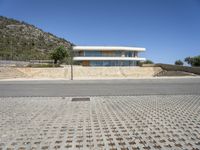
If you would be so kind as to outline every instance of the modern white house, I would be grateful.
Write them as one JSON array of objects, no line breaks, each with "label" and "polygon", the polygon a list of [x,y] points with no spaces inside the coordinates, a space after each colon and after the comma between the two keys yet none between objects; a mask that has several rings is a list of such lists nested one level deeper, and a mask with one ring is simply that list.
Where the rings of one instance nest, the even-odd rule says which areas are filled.
[{"label": "modern white house", "polygon": [[144,58],[139,57],[138,53],[143,52],[147,49],[143,48],[137,47],[131,47],[113,46],[73,46],[74,56],[74,61],[83,66],[137,66],[138,62],[147,60]]}]

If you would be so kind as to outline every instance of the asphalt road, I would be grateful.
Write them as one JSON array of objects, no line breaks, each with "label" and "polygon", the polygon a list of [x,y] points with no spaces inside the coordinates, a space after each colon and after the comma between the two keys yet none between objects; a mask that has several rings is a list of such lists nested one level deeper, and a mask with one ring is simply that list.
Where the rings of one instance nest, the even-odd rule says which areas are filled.
[{"label": "asphalt road", "polygon": [[28,81],[0,81],[0,97],[27,96],[61,96],[65,97],[70,96],[120,96],[127,95],[125,96],[142,95],[188,95],[186,94],[200,95],[200,78],[174,78],[172,79],[144,79],[122,80],[92,80],[72,81],[60,80]]}]

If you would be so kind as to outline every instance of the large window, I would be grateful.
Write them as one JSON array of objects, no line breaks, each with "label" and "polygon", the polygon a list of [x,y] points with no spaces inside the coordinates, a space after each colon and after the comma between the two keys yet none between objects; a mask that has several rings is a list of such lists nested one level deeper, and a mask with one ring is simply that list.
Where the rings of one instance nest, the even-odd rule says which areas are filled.
[{"label": "large window", "polygon": [[114,52],[115,56],[116,57],[121,57],[122,53],[121,51],[116,51]]},{"label": "large window", "polygon": [[85,51],[76,52],[75,55],[75,56],[79,56],[92,57],[122,57],[122,53],[125,57],[135,57],[137,56],[137,52],[127,51],[122,52],[124,51],[89,51],[85,50]]},{"label": "large window", "polygon": [[84,56],[89,57],[98,57],[102,56],[102,53],[99,51],[84,51]]},{"label": "large window", "polygon": [[91,57],[121,57],[122,53],[121,51],[113,51],[109,52],[103,51],[84,51],[84,55],[82,56]]},{"label": "large window", "polygon": [[128,51],[126,52],[125,53],[125,57],[132,57],[133,56],[133,52]]},{"label": "large window", "polygon": [[136,66],[136,61],[122,61],[116,60],[110,61],[112,60],[108,61],[110,60],[106,61],[90,61],[90,66]]},{"label": "large window", "polygon": [[103,62],[101,61],[90,61],[90,66],[103,66]]}]

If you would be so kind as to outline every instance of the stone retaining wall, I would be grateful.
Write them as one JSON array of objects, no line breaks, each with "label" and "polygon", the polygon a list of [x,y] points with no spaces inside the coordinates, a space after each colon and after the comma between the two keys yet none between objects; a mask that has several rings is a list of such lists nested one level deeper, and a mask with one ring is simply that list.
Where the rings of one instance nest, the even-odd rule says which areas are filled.
[{"label": "stone retaining wall", "polygon": [[27,78],[69,78],[69,69],[59,68],[32,68],[27,67],[23,68],[15,68],[18,70],[22,72],[27,75]]},{"label": "stone retaining wall", "polygon": [[[126,78],[145,77],[151,77],[163,70],[159,67],[89,67],[75,66],[74,65],[73,70],[74,79],[87,79],[116,78]],[[68,67],[60,68],[16,68],[20,71],[27,75],[28,78],[61,78],[70,79],[71,71],[70,66],[66,66]]]},{"label": "stone retaining wall", "polygon": [[101,78],[126,78],[143,77],[151,77],[158,73],[159,72],[163,70],[159,67],[75,67],[74,70],[74,78],[82,79],[83,78],[88,78],[92,79]]}]

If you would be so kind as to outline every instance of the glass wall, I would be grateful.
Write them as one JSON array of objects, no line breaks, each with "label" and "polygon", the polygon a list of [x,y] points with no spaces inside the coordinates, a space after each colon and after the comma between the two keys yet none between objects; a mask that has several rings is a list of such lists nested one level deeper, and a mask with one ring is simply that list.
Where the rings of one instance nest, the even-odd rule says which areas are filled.
[{"label": "glass wall", "polygon": [[117,51],[78,51],[80,52],[75,52],[75,56],[79,56],[92,57],[121,57],[123,55],[126,57],[133,57],[133,55],[134,57],[133,52],[125,51],[127,52]]},{"label": "glass wall", "polygon": [[122,61],[114,60],[112,61],[90,61],[89,64],[91,66],[136,66],[136,61]]},{"label": "glass wall", "polygon": [[133,52],[129,51],[126,51],[125,53],[125,57],[132,57],[133,56]]},{"label": "glass wall", "polygon": [[119,51],[112,51],[114,52],[110,51],[109,52],[105,51],[84,51],[84,54],[83,55],[87,57],[121,57],[121,52]]},{"label": "glass wall", "polygon": [[89,57],[101,57],[102,55],[101,51],[84,51],[84,56]]},{"label": "glass wall", "polygon": [[74,53],[76,57],[77,56],[93,57],[123,57],[121,56],[126,57],[137,57],[138,53],[137,55],[137,52],[129,51],[79,51]]}]

